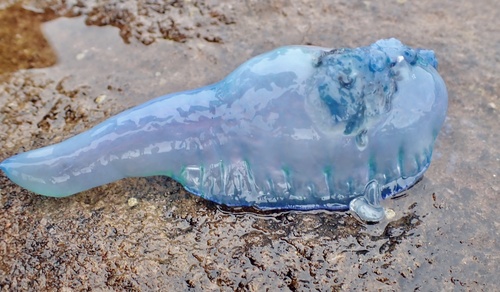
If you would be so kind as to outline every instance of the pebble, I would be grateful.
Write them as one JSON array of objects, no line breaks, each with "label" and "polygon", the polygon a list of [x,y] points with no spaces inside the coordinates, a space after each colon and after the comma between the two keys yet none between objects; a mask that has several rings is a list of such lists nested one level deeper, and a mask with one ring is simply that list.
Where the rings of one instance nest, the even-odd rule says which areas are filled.
[{"label": "pebble", "polygon": [[96,102],[94,103],[100,104],[105,101],[105,99],[108,97],[104,94],[99,95],[98,97],[96,97],[94,101]]},{"label": "pebble", "polygon": [[130,207],[133,207],[137,205],[138,203],[138,202],[137,198],[131,197],[133,198],[129,198],[127,204],[128,202],[128,206]]},{"label": "pebble", "polygon": [[394,210],[390,209],[385,209],[385,215],[387,219],[391,219],[395,217],[396,214]]}]

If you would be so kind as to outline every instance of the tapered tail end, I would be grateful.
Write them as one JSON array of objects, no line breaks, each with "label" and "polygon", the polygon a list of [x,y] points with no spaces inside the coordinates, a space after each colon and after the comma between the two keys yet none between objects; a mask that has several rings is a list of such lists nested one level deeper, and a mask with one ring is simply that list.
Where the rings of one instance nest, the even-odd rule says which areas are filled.
[{"label": "tapered tail end", "polygon": [[32,192],[46,196],[57,197],[64,197],[72,194],[70,190],[66,190],[54,188],[55,183],[54,178],[47,174],[49,170],[45,165],[39,165],[27,157],[24,153],[18,155],[8,158],[0,163],[0,168],[9,179],[20,186]]}]

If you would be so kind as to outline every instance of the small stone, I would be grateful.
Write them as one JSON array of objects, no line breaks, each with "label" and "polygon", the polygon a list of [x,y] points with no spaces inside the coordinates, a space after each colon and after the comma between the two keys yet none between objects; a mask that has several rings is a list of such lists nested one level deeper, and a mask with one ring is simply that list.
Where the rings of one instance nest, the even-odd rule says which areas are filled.
[{"label": "small stone", "polygon": [[76,55],[76,60],[80,60],[84,59],[86,54],[84,53],[80,53]]},{"label": "small stone", "polygon": [[385,209],[385,215],[387,219],[391,219],[395,217],[396,214],[394,210],[390,209]]},{"label": "small stone", "polygon": [[94,101],[96,102],[94,103],[100,104],[105,101],[105,99],[108,97],[104,94],[99,95],[98,97],[96,97]]},{"label": "small stone", "polygon": [[137,198],[131,197],[133,198],[129,198],[127,204],[128,202],[128,206],[130,207],[133,207],[137,205],[138,203],[138,202]]},{"label": "small stone", "polygon": [[8,107],[12,109],[17,107],[17,103],[15,102],[11,102],[7,104],[7,108]]},{"label": "small stone", "polygon": [[489,104],[488,102],[488,107],[492,109],[497,109],[497,107],[495,103],[491,102]]}]

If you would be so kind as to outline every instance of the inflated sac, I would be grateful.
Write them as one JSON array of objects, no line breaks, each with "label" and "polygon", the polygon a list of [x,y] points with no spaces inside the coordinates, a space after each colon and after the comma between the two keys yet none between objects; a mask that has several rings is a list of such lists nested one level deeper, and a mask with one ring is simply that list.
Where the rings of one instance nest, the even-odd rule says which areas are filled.
[{"label": "inflated sac", "polygon": [[447,89],[437,70],[437,63],[433,51],[409,48],[396,39],[378,40],[368,47],[334,49],[309,46],[294,46],[282,47],[250,59],[221,81],[198,89],[165,95],[123,112],[74,137],[57,144],[19,154],[3,161],[0,167],[12,181],[29,190],[46,196],[63,197],[127,177],[166,175],[181,183],[187,190],[206,199],[229,206],[251,206],[262,209],[320,209],[341,210],[350,208],[365,220],[376,221],[383,217],[383,210],[378,203],[382,199],[407,189],[418,181],[429,166],[435,140],[444,121],[447,109]]}]

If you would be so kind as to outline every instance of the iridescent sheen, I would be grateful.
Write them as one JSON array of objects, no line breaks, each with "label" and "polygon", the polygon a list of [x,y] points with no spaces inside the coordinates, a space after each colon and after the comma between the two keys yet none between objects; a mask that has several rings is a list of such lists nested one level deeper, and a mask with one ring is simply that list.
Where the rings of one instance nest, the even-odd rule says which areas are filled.
[{"label": "iridescent sheen", "polygon": [[378,221],[384,216],[378,201],[407,189],[419,180],[430,164],[434,143],[445,118],[447,107],[447,89],[437,70],[437,63],[433,51],[409,48],[396,39],[379,40],[368,47],[335,49],[307,46],[282,47],[250,59],[220,82],[194,90],[165,95],[116,115],[85,132],[60,143],[14,156],[2,162],[0,167],[12,181],[29,190],[47,196],[64,197],[126,177],[166,175],[180,182],[188,191],[212,201],[230,206],[252,206],[262,209],[323,209],[340,210],[350,208],[366,221]]}]

